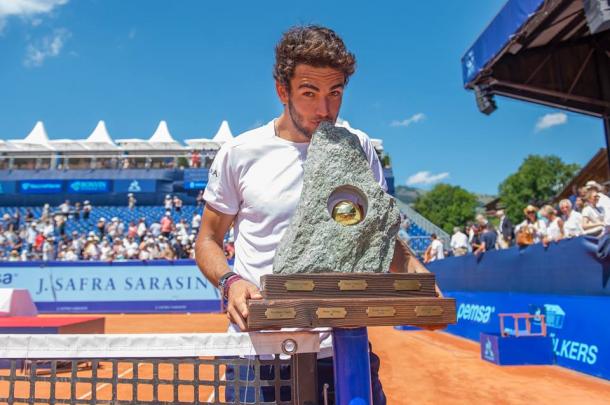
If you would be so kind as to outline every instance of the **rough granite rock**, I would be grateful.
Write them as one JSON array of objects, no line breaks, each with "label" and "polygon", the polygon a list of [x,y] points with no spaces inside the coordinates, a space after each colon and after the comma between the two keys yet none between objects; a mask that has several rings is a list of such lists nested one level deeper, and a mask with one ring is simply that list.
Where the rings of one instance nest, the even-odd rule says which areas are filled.
[{"label": "rough granite rock", "polygon": [[[399,228],[400,219],[399,210],[394,199],[383,191],[375,179],[357,137],[344,128],[336,127],[325,121],[318,128],[312,138],[304,168],[303,186],[300,201],[294,216],[278,247],[273,265],[273,273],[281,274],[336,272],[351,273],[370,272],[379,273],[388,271],[393,254],[395,238]],[[356,225],[344,226],[336,222],[331,216],[327,207],[329,199],[334,190],[342,186],[352,186],[360,190],[366,199],[364,220]]]}]

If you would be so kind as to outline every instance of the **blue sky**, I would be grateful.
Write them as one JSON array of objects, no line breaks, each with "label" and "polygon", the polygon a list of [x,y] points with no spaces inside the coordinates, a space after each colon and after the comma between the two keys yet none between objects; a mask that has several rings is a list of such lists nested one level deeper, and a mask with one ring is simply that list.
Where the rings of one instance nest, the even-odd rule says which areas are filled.
[{"label": "blue sky", "polygon": [[295,24],[323,24],[335,29],[358,58],[358,68],[346,91],[341,116],[374,138],[381,138],[392,159],[396,185],[409,183],[426,188],[441,180],[476,192],[496,193],[498,184],[518,167],[527,154],[556,154],[566,162],[585,164],[604,143],[601,120],[502,98],[497,99],[499,109],[489,117],[478,112],[473,95],[462,88],[460,57],[504,4],[504,0],[363,2],[359,1],[255,2],[226,2],[139,0],[0,0],[0,139],[23,139],[38,120],[44,120],[50,139],[87,137],[99,119],[104,119],[112,138],[149,138],[162,118],[166,120],[175,139],[213,136],[223,118],[228,120],[234,135],[266,122],[281,112],[272,81],[273,47],[283,31]]}]

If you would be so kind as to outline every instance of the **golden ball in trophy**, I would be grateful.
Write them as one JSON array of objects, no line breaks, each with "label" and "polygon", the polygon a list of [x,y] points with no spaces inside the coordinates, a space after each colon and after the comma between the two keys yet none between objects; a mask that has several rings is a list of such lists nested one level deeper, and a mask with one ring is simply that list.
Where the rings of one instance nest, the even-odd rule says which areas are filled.
[{"label": "golden ball in trophy", "polygon": [[342,200],[336,204],[333,208],[332,213],[332,218],[337,222],[342,225],[347,226],[354,225],[360,223],[363,219],[363,215],[362,208],[357,204],[351,201],[346,200]]}]

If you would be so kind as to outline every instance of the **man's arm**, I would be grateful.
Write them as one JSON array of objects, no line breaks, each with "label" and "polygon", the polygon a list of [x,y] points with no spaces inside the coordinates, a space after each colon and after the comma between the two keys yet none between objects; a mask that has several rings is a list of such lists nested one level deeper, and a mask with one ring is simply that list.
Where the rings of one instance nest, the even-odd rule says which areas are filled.
[{"label": "man's arm", "polygon": [[[221,212],[207,205],[204,211],[201,225],[195,246],[195,254],[197,265],[207,279],[211,281],[214,285],[218,285],[219,279],[226,273],[230,271],[223,249],[223,243],[224,237],[235,217]],[[246,321],[248,314],[247,299],[261,299],[262,297],[258,288],[253,284],[245,280],[240,280],[231,284],[228,296],[227,314],[232,323],[236,323],[243,332],[247,329]]]}]

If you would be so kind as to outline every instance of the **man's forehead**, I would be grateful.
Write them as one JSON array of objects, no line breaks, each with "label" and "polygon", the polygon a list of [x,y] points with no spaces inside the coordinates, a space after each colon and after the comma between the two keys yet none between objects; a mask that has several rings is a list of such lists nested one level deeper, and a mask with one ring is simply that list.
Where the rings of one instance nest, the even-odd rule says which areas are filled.
[{"label": "man's forehead", "polygon": [[317,82],[328,85],[344,84],[345,77],[343,72],[337,69],[329,67],[317,67],[304,64],[300,64],[295,67],[293,79],[296,85],[309,82]]}]

